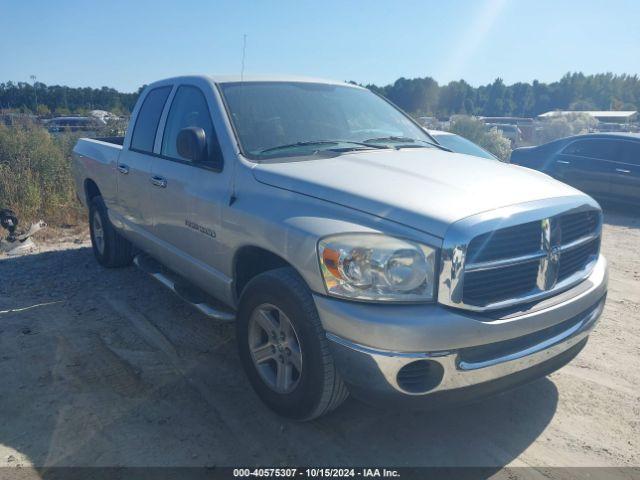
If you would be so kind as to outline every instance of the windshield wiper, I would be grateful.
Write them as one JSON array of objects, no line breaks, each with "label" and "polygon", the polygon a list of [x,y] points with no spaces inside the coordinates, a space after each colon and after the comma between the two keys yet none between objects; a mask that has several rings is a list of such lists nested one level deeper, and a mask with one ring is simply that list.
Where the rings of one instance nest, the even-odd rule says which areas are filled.
[{"label": "windshield wiper", "polygon": [[258,152],[261,154],[268,153],[274,151],[291,148],[307,146],[336,145],[343,143],[367,147],[377,149],[385,149],[390,147],[385,146],[345,140],[318,140],[316,141],[310,141],[298,142],[276,146],[265,149]]},{"label": "windshield wiper", "polygon": [[365,140],[364,142],[383,142],[406,143],[411,143],[420,142],[440,149],[445,151],[452,152],[452,150],[439,144],[425,140],[421,139],[417,139],[409,137],[397,136],[389,136],[385,137],[378,137]]}]

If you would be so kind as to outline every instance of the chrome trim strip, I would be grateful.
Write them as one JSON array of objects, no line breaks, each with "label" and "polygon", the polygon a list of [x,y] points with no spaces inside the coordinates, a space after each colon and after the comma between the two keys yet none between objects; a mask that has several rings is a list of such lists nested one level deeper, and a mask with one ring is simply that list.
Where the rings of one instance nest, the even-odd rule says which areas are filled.
[{"label": "chrome trim strip", "polygon": [[367,354],[395,358],[404,358],[413,360],[418,359],[423,359],[436,358],[451,355],[452,351],[444,351],[421,353],[423,352],[401,352],[385,350],[369,347],[343,338],[330,332],[326,332],[326,338],[352,350]]},{"label": "chrome trim strip", "polygon": [[515,265],[540,259],[547,254],[541,250],[538,252],[521,256],[489,261],[466,264],[465,272],[470,273],[468,272],[483,271]]},{"label": "chrome trim strip", "polygon": [[[481,234],[517,225],[546,219],[560,215],[590,211],[600,212],[600,218],[595,235],[581,238],[566,245],[562,248],[549,246],[540,263],[557,268],[557,256],[560,252],[597,238],[601,235],[602,223],[601,209],[595,200],[585,195],[576,195],[564,197],[545,199],[513,205],[467,217],[451,225],[445,234],[441,251],[440,272],[438,287],[438,303],[445,305],[475,311],[484,311],[510,307],[515,305],[549,297],[582,281],[588,276],[597,260],[599,252],[592,256],[586,266],[569,277],[552,284],[553,271],[539,272],[537,287],[524,295],[483,306],[468,305],[463,302],[463,289],[465,272],[482,267],[484,262],[469,265],[471,270],[465,269],[465,263],[467,248],[472,239]],[[544,245],[545,231],[541,240],[541,250]],[[548,239],[549,243],[551,233],[549,224]]]},{"label": "chrome trim strip", "polygon": [[600,230],[598,229],[596,234],[589,235],[587,236],[581,237],[573,241],[566,244],[561,245],[559,249],[561,253],[574,248],[590,242],[597,239],[600,235]]}]

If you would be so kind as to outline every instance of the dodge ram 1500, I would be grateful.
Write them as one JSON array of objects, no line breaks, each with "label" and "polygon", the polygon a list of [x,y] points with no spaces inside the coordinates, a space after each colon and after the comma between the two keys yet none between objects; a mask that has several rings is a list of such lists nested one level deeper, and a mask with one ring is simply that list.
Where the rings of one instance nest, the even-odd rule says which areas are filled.
[{"label": "dodge ram 1500", "polygon": [[367,89],[342,83],[296,78],[245,78],[188,76],[161,80],[146,87],[138,99],[125,138],[81,139],[74,148],[74,176],[80,200],[88,207],[93,252],[104,267],[121,267],[134,262],[212,319],[236,322],[239,356],[252,386],[264,402],[279,414],[301,420],[313,419],[336,408],[350,393],[367,401],[437,405],[481,397],[548,374],[571,360],[583,347],[604,306],[607,287],[607,265],[600,253],[602,215],[598,204],[587,195],[544,174],[521,167],[447,151],[405,113]]}]

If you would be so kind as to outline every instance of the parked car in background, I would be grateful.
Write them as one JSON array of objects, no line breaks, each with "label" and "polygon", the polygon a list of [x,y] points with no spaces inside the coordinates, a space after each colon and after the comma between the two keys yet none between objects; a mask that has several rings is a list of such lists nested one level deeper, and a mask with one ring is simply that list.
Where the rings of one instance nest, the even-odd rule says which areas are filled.
[{"label": "parked car in background", "polygon": [[488,129],[495,128],[503,134],[506,138],[510,140],[512,147],[516,146],[520,144],[522,140],[522,133],[519,127],[515,125],[508,124],[486,123]]},{"label": "parked car in background", "polygon": [[502,117],[489,117],[483,116],[478,118],[487,124],[500,125],[510,125],[517,126],[519,130],[523,141],[531,142],[534,140],[535,128],[535,121],[533,118],[504,116]]},{"label": "parked car in background", "polygon": [[79,131],[84,132],[94,132],[107,123],[96,117],[92,116],[66,116],[62,117],[56,117],[46,121],[45,124],[50,133],[73,132]]},{"label": "parked car in background", "polygon": [[640,204],[640,134],[626,133],[600,133],[568,137],[535,147],[516,148],[511,154],[511,163],[520,165],[542,171],[599,199],[635,204]]},{"label": "parked car in background", "polygon": [[0,114],[0,124],[8,126],[14,126],[38,123],[38,116],[31,114],[18,113],[12,112]]},{"label": "parked car in background", "polygon": [[456,153],[459,153],[476,156],[493,160],[500,160],[492,154],[476,144],[465,138],[454,133],[436,130],[428,130],[428,133],[441,145]]}]

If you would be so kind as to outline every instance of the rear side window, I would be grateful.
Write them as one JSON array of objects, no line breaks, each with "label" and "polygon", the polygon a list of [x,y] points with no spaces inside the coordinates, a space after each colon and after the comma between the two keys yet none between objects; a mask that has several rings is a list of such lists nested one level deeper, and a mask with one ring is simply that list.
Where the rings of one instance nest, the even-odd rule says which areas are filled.
[{"label": "rear side window", "polygon": [[619,143],[613,140],[599,139],[586,139],[574,142],[565,148],[562,153],[598,159],[609,160],[616,160]]},{"label": "rear side window", "polygon": [[636,165],[640,165],[640,142],[623,141],[621,145],[621,153],[620,157],[621,161],[629,164]]},{"label": "rear side window", "polygon": [[181,130],[188,127],[199,127],[205,131],[207,145],[208,157],[212,163],[221,157],[220,149],[214,129],[211,116],[203,93],[199,88],[185,85],[179,87],[172,102],[166,122],[161,151],[162,155],[171,158],[184,161],[191,161],[180,156],[177,150],[177,137]]},{"label": "rear side window", "polygon": [[144,152],[152,153],[158,124],[166,101],[172,87],[166,86],[153,89],[147,94],[139,111],[137,117],[132,136],[131,145],[132,149]]}]

